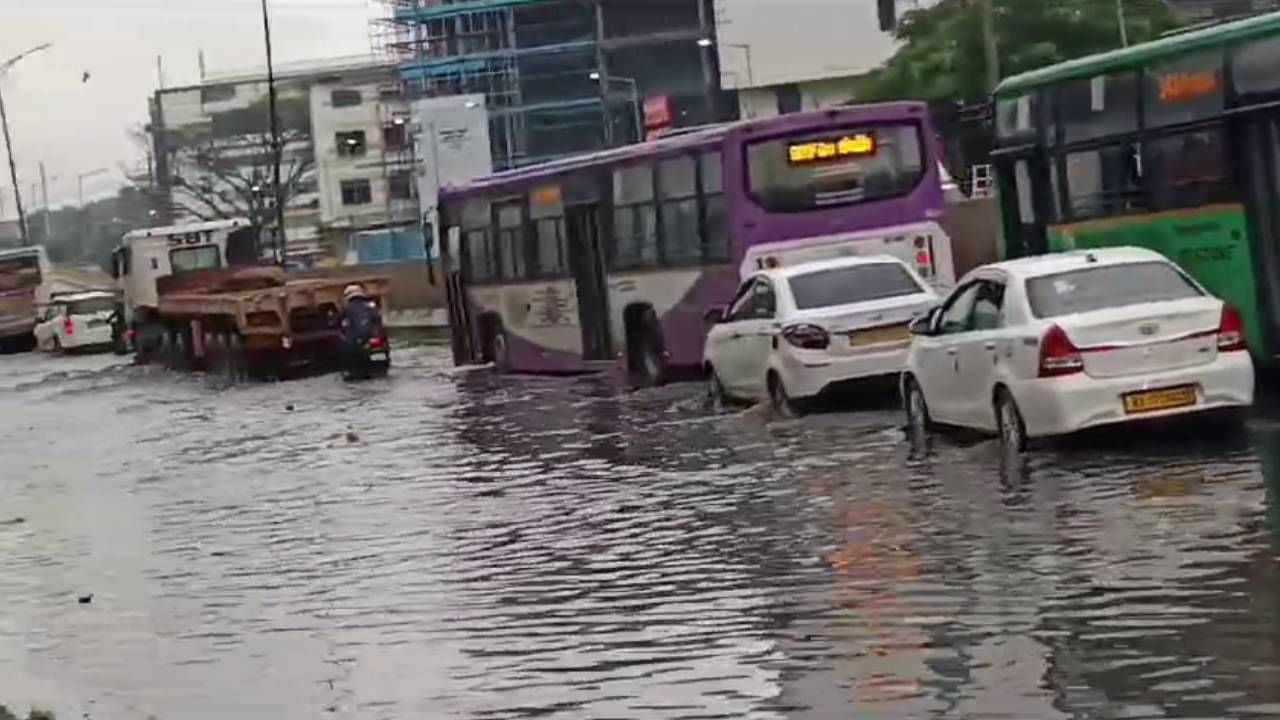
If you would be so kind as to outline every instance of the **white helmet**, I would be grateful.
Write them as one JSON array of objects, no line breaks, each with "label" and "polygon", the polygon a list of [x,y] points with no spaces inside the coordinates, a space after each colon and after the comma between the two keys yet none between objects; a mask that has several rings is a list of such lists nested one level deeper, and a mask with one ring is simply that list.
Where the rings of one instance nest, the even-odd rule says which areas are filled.
[{"label": "white helmet", "polygon": [[343,297],[346,302],[356,298],[360,298],[365,296],[365,290],[363,286],[359,284],[350,284],[344,288]]}]

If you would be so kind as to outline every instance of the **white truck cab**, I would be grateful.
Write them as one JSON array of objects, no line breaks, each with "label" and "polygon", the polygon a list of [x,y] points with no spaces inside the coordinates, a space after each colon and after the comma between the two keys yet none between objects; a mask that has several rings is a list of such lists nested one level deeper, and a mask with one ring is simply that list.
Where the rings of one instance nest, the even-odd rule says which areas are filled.
[{"label": "white truck cab", "polygon": [[157,282],[161,278],[188,272],[218,269],[237,265],[252,264],[258,261],[258,232],[246,218],[201,223],[143,229],[127,233],[113,255],[113,274],[123,295],[126,314],[131,323],[137,324],[149,312],[158,308]]}]

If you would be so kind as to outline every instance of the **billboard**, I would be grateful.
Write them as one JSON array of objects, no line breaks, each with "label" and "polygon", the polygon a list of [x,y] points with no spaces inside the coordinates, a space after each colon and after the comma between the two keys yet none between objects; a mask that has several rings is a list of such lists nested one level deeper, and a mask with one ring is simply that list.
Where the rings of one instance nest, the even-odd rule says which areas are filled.
[{"label": "billboard", "polygon": [[464,183],[493,173],[487,108],[484,95],[462,95],[418,100],[412,104],[412,124],[419,163],[416,173],[424,230],[433,241],[432,248],[438,247],[438,214],[439,192],[441,188]]}]

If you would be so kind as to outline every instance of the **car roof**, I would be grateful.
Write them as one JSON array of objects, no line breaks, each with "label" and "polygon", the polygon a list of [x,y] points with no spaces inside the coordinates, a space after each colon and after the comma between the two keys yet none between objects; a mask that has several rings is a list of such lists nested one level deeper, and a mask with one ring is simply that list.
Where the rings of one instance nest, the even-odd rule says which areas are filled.
[{"label": "car roof", "polygon": [[802,263],[794,265],[760,271],[755,275],[764,275],[771,278],[782,279],[829,270],[867,265],[890,263],[900,266],[906,266],[900,259],[890,255],[867,255],[863,256],[852,256]]},{"label": "car roof", "polygon": [[1061,273],[1088,267],[1157,261],[1168,262],[1167,258],[1152,250],[1134,247],[1116,247],[1074,251],[1027,257],[990,264],[977,269],[972,273],[977,274],[993,270],[1024,278],[1029,278]]}]

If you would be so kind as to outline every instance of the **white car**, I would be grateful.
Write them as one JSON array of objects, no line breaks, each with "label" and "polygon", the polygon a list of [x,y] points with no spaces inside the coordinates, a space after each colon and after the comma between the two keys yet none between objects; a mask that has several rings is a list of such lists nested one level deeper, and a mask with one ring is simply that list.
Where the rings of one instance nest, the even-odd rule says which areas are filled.
[{"label": "white car", "polygon": [[893,256],[866,256],[837,259],[761,271],[745,280],[727,311],[715,310],[708,317],[713,321],[704,350],[704,364],[709,380],[708,392],[713,400],[770,401],[780,413],[793,414],[826,389],[851,381],[899,374],[904,367],[911,337],[907,326],[938,303],[939,298],[913,269]]},{"label": "white car", "polygon": [[914,337],[902,388],[909,425],[916,433],[935,423],[994,432],[1012,449],[1025,450],[1027,439],[1067,434],[1087,428],[1220,409],[1249,407],[1254,398],[1254,370],[1239,312],[1209,294],[1174,264],[1155,252],[1134,248],[1111,248],[1021,259],[981,267],[967,275],[943,304],[911,327]]},{"label": "white car", "polygon": [[111,292],[87,292],[75,294],[55,295],[41,313],[41,321],[34,330],[38,348],[50,352],[110,349],[113,344],[112,317],[116,309],[116,298]]}]

